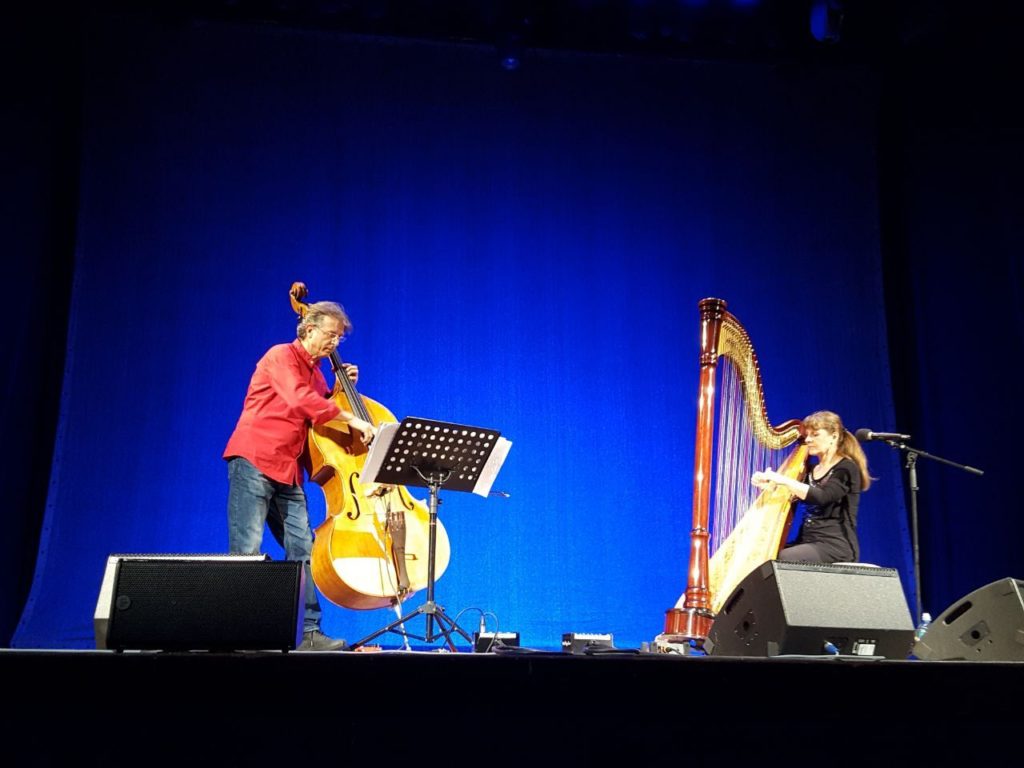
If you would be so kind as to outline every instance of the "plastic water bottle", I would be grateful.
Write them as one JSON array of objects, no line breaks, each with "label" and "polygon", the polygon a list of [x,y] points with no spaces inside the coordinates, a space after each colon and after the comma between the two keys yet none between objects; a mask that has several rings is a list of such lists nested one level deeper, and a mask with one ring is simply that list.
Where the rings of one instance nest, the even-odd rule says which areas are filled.
[{"label": "plastic water bottle", "polygon": [[915,631],[914,638],[915,644],[921,641],[927,630],[932,620],[930,614],[924,611],[921,616],[921,620]]}]

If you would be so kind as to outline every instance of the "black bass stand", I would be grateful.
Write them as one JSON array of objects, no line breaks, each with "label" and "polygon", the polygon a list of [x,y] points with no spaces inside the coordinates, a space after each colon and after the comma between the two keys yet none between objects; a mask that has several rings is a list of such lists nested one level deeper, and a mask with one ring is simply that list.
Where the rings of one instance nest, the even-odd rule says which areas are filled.
[{"label": "black bass stand", "polygon": [[985,473],[981,470],[945,459],[907,445],[905,441],[898,439],[887,439],[882,441],[894,448],[906,452],[905,466],[908,471],[908,484],[910,492],[910,510],[912,529],[912,540],[913,564],[915,584],[916,612],[914,618],[915,626],[920,626],[922,619],[922,607],[921,584],[919,561],[918,517],[917,500],[918,485],[916,468],[918,456],[928,458],[961,469],[975,475],[981,476]]},{"label": "black bass stand", "polygon": [[[449,490],[470,491],[486,497],[511,445],[498,431],[411,417],[402,422],[381,425],[366,460],[360,482],[426,487],[429,491],[428,575],[426,602],[415,610],[356,642],[350,648],[355,649],[390,631],[406,638],[410,637],[430,643],[443,639],[450,651],[457,651],[450,635],[457,634],[472,645],[473,640],[435,601],[435,578],[437,511],[440,504],[439,491],[442,486]],[[425,615],[425,636],[411,635],[404,627],[405,622],[419,615]],[[435,621],[440,632],[434,634]]]}]

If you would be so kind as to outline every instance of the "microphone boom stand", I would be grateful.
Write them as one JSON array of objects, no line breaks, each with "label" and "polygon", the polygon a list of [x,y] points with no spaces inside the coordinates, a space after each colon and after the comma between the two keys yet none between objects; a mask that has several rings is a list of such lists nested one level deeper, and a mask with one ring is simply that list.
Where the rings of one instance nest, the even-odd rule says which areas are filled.
[{"label": "microphone boom stand", "polygon": [[919,558],[918,516],[917,493],[919,489],[917,479],[917,459],[921,456],[961,469],[975,475],[981,476],[985,473],[981,470],[945,459],[907,445],[903,440],[888,439],[883,441],[892,447],[906,452],[906,462],[905,466],[908,471],[908,486],[910,490],[910,510],[912,533],[912,548],[915,594],[916,604],[915,625],[920,625],[922,618],[922,607],[921,582]]}]

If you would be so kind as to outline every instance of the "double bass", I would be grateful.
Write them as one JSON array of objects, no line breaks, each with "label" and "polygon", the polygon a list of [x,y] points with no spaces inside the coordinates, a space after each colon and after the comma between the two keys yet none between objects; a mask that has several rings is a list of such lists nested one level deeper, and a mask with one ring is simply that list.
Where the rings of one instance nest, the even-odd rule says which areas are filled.
[{"label": "double bass", "polygon": [[[326,518],[315,530],[311,566],[314,582],[324,596],[333,603],[346,608],[364,610],[391,606],[428,585],[429,512],[425,504],[412,496],[404,486],[364,483],[360,479],[369,448],[354,431],[337,421],[311,426],[307,443],[309,476],[325,493]],[[331,400],[364,421],[377,425],[398,420],[383,405],[358,393],[335,348],[329,355],[337,386]],[[450,559],[450,542],[439,520],[436,525],[435,558],[435,580],[446,570]],[[291,305],[301,319],[310,307],[302,301],[309,294],[304,283],[295,282],[289,292]]]}]

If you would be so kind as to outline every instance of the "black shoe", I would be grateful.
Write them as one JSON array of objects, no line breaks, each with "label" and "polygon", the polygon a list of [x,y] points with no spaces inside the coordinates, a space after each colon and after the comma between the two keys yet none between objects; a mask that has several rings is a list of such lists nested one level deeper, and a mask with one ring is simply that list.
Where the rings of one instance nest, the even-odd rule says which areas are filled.
[{"label": "black shoe", "polygon": [[332,638],[324,634],[319,630],[304,631],[302,643],[298,646],[297,651],[326,651],[347,650],[349,646],[345,640]]}]

